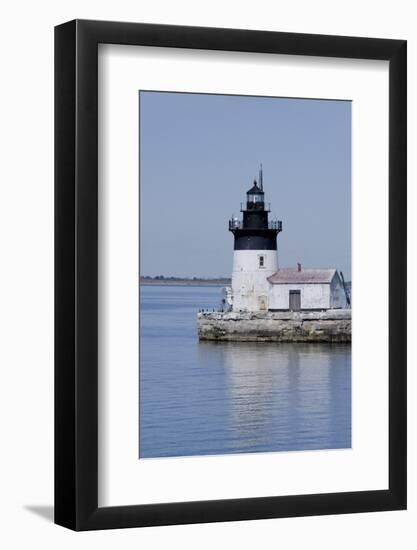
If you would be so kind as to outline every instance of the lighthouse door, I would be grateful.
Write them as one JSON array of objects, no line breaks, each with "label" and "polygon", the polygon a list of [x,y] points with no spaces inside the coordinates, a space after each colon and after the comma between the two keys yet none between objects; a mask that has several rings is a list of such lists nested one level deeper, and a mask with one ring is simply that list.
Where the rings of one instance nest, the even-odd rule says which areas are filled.
[{"label": "lighthouse door", "polygon": [[265,296],[260,296],[259,299],[259,309],[262,310],[267,310],[267,297]]},{"label": "lighthouse door", "polygon": [[290,290],[289,293],[289,309],[292,311],[299,311],[301,308],[301,299],[300,290]]}]

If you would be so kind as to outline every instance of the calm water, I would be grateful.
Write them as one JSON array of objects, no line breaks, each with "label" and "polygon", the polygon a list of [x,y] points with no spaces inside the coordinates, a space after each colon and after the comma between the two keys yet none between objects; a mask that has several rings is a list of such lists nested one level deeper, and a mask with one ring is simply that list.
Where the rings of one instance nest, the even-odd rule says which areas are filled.
[{"label": "calm water", "polygon": [[351,447],[351,350],[349,345],[333,344],[223,343],[199,342],[197,338],[196,313],[199,308],[210,308],[218,306],[221,296],[221,289],[216,287],[141,286],[140,410],[140,458],[153,457],[339,448]]}]

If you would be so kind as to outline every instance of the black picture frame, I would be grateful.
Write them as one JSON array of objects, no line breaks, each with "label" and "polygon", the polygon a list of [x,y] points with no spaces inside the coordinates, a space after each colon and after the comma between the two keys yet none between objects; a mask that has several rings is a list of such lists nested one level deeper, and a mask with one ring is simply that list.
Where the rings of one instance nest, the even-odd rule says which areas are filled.
[{"label": "black picture frame", "polygon": [[[406,41],[214,28],[206,28],[98,21],[74,20],[55,27],[55,523],[76,530],[85,530],[332,514],[406,509]],[[345,58],[389,60],[389,488],[385,490],[237,499],[112,507],[98,507],[98,287],[98,45],[103,43]]]}]

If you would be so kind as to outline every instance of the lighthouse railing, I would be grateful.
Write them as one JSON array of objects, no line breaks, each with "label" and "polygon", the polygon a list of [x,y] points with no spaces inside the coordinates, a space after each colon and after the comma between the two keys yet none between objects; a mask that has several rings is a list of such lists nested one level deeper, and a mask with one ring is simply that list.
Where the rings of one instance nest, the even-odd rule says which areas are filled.
[{"label": "lighthouse railing", "polygon": [[232,218],[233,219],[229,220],[229,230],[238,229],[242,229],[243,227],[243,222],[240,220]]},{"label": "lighthouse railing", "polygon": [[[244,221],[237,219],[233,218],[229,220],[229,230],[240,229],[244,229],[243,222]],[[280,232],[282,231],[282,221],[277,220],[273,220],[268,222],[268,229],[273,230]]]},{"label": "lighthouse railing", "polygon": [[273,220],[268,222],[268,228],[271,229],[277,230],[279,232],[283,231],[282,230],[282,221],[277,220]]}]

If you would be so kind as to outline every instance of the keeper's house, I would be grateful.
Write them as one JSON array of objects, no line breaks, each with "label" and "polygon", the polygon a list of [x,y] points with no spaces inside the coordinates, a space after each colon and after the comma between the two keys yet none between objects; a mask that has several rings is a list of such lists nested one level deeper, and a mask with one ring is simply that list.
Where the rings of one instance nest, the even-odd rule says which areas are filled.
[{"label": "keeper's house", "polygon": [[346,295],[339,275],[336,269],[303,269],[299,263],[297,268],[280,268],[273,274],[266,279],[270,282],[269,292],[268,309],[273,311],[286,310],[322,310],[347,307]]}]

